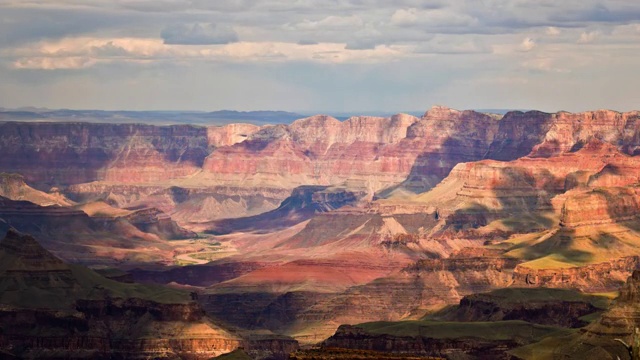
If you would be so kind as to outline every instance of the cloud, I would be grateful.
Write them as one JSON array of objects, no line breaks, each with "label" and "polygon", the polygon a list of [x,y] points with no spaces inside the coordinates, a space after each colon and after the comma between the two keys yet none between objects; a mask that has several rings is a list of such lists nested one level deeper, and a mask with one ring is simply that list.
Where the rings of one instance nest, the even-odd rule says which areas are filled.
[{"label": "cloud", "polygon": [[466,36],[440,36],[428,42],[423,43],[417,46],[414,50],[415,53],[422,54],[472,54],[491,53],[492,51],[491,47],[478,39],[470,39]]},{"label": "cloud", "polygon": [[600,35],[601,33],[598,31],[591,31],[587,32],[583,32],[581,33],[579,38],[576,43],[582,44],[586,44],[591,43],[597,39]]},{"label": "cloud", "polygon": [[521,42],[519,46],[519,50],[524,52],[528,52],[535,48],[537,44],[536,44],[535,40],[529,37],[527,37]]},{"label": "cloud", "polygon": [[367,50],[374,49],[377,45],[376,41],[372,39],[360,39],[358,40],[350,41],[346,43],[345,48],[347,50]]},{"label": "cloud", "polygon": [[[183,92],[189,92],[189,82],[197,83],[206,95],[213,75],[204,80],[211,69],[224,74],[225,81],[271,88],[298,69],[291,81],[298,81],[294,87],[284,87],[279,101],[270,106],[286,106],[292,100],[285,92],[306,93],[311,107],[382,106],[380,99],[386,93],[388,105],[407,104],[414,108],[427,107],[444,86],[453,100],[469,95],[468,99],[506,99],[491,91],[482,94],[465,92],[466,84],[479,77],[511,79],[517,77],[532,84],[554,84],[594,89],[610,86],[614,78],[626,83],[640,81],[636,58],[640,50],[640,3],[627,0],[448,0],[90,0],[0,0],[0,106],[67,97],[67,104],[74,104],[75,99],[56,84],[74,81],[68,88],[82,88],[82,83],[95,85],[97,104],[107,104],[111,101],[102,80],[125,83],[136,82],[135,88],[147,101],[137,106],[153,108],[156,97],[163,105],[180,98],[184,107],[210,107],[211,96],[203,96],[199,103],[186,97],[174,97],[173,82],[184,84]],[[637,104],[638,90],[630,86],[624,97],[603,96],[594,90],[590,98],[567,95],[568,107],[606,102]],[[221,88],[220,102],[242,106],[247,100],[240,95]],[[379,85],[358,100],[346,99],[363,85]],[[524,88],[519,104],[536,103],[540,98]],[[335,83],[344,84],[346,91],[334,96]],[[133,90],[122,90],[127,95],[118,98],[126,104]],[[590,73],[601,73],[602,82],[589,77]],[[559,104],[563,100],[553,96],[548,103]],[[43,92],[33,95],[42,82]],[[462,78],[459,84],[450,79],[456,76]],[[404,79],[393,89],[397,77]],[[273,76],[272,69],[279,69],[279,76]]]},{"label": "cloud", "polygon": [[620,1],[611,1],[606,5],[601,2],[588,1],[580,7],[576,6],[572,11],[555,13],[550,16],[550,20],[558,22],[610,23],[621,23],[640,20],[640,3],[622,0]]},{"label": "cloud", "polygon": [[348,16],[334,16],[332,15],[316,21],[312,21],[306,19],[301,22],[294,24],[286,24],[285,28],[293,30],[304,30],[341,29],[358,28],[364,25],[363,19],[356,15]]},{"label": "cloud", "polygon": [[550,26],[549,28],[548,26],[545,32],[548,36],[557,36],[561,34],[561,31],[556,27]]},{"label": "cloud", "polygon": [[186,9],[189,5],[189,1],[179,0],[156,0],[152,1],[144,0],[117,0],[116,3],[123,8],[137,11],[148,12],[163,12],[182,11]]},{"label": "cloud", "polygon": [[440,28],[469,26],[474,25],[478,23],[477,19],[463,12],[455,12],[448,9],[424,9],[410,8],[408,9],[399,9],[394,12],[390,19],[390,24],[397,26],[421,26],[427,28]]},{"label": "cloud", "polygon": [[398,26],[415,25],[418,21],[418,16],[417,14],[418,10],[414,8],[409,9],[397,9],[391,17],[391,23]]},{"label": "cloud", "polygon": [[89,38],[83,37],[65,39],[53,42],[42,42],[35,46],[29,46],[17,49],[4,55],[15,58],[12,66],[17,69],[82,69],[105,63],[132,63],[143,64],[168,62],[173,63],[216,62],[273,62],[302,61],[329,63],[371,63],[388,61],[389,59],[406,57],[412,55],[402,48],[391,48],[384,46],[368,48],[346,48],[342,43],[324,43],[301,45],[294,43],[272,42],[240,42],[221,45],[197,45],[185,46],[164,43],[161,39],[113,38]]},{"label": "cloud", "polygon": [[121,46],[115,45],[113,41],[110,41],[102,45],[96,46],[92,46],[90,53],[95,56],[100,57],[110,57],[129,56],[131,53]]},{"label": "cloud", "polygon": [[96,64],[97,60],[87,57],[66,57],[62,58],[42,57],[35,57],[31,58],[25,58],[17,60],[14,64],[14,67],[18,69],[41,69],[41,70],[80,69],[88,68]]},{"label": "cloud", "polygon": [[384,43],[381,32],[370,26],[364,28],[354,33],[352,38],[345,44],[345,49],[350,50],[364,50],[375,49],[377,45]]},{"label": "cloud", "polygon": [[568,69],[557,66],[553,58],[547,57],[538,57],[531,59],[527,60],[522,63],[522,67],[528,70],[539,73],[562,73],[571,72]]},{"label": "cloud", "polygon": [[169,26],[163,29],[161,33],[161,37],[165,44],[196,45],[213,45],[226,44],[239,41],[238,35],[231,27],[225,26],[220,26],[212,23],[208,24],[201,24],[198,23],[191,25],[182,24]]}]

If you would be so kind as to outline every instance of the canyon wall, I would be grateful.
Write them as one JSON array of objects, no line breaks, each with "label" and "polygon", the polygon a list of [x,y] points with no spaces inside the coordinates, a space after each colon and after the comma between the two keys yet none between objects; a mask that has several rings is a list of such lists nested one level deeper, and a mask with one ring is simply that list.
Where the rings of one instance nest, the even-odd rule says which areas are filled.
[{"label": "canyon wall", "polygon": [[135,183],[161,180],[193,174],[201,165],[208,152],[209,147],[206,128],[183,125],[168,126],[164,127],[138,124],[41,123],[29,123],[5,122],[0,124],[0,147],[4,155],[0,159],[0,170],[23,174],[29,183],[53,186],[74,184],[100,180]]},{"label": "canyon wall", "polygon": [[[183,125],[161,126],[134,124],[42,123],[2,122],[0,126],[0,171],[22,174],[30,185],[46,190],[59,185],[73,200],[100,199],[122,206],[150,203],[181,220],[206,221],[220,218],[253,215],[274,209],[295,187],[303,185],[341,185],[385,197],[399,190],[422,192],[433,187],[446,177],[457,164],[485,159],[509,161],[531,154],[534,159],[576,152],[594,139],[611,145],[623,153],[634,155],[639,144],[637,112],[623,113],[600,111],[571,114],[567,113],[511,112],[501,117],[470,111],[459,111],[443,107],[433,107],[420,118],[402,114],[384,118],[362,116],[340,121],[329,116],[320,115],[298,120],[289,125],[258,126],[234,123],[223,127],[203,127]],[[471,171],[470,176],[478,177],[480,172],[501,182],[536,179],[532,186],[559,189],[567,186],[564,173],[547,173],[542,162],[534,164],[543,167],[533,171],[507,170],[490,162]],[[609,184],[617,168],[634,169],[622,163],[619,168],[613,166],[587,181]],[[626,182],[638,178],[635,170]],[[175,192],[188,195],[185,200]],[[581,162],[566,166],[580,167]],[[135,194],[131,200],[127,193]]]}]

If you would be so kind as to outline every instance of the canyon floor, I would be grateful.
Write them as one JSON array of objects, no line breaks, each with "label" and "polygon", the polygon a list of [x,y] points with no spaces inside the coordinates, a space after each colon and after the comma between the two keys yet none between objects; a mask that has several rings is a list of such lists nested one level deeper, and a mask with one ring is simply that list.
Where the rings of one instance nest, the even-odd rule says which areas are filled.
[{"label": "canyon floor", "polygon": [[[2,233],[0,275],[1,296],[0,347],[9,357],[206,358],[232,352],[227,358],[387,358],[528,359],[539,355],[623,360],[629,353],[619,340],[633,345],[637,317],[637,270],[640,258],[640,113],[602,110],[582,113],[511,112],[501,115],[434,107],[420,117],[402,114],[387,118],[355,117],[342,121],[321,115],[276,125],[233,124],[222,126],[119,124],[3,121],[0,128],[0,216]],[[63,339],[53,334],[61,327],[70,332]],[[23,322],[34,320],[38,326],[25,328]],[[125,328],[128,336],[114,337]]]}]

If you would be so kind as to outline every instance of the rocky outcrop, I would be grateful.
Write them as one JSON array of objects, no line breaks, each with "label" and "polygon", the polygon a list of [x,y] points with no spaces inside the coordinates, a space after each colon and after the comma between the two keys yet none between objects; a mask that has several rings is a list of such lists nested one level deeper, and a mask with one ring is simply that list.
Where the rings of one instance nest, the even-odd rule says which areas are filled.
[{"label": "rocky outcrop", "polygon": [[638,348],[640,321],[640,309],[638,305],[638,297],[640,286],[640,271],[635,270],[620,289],[620,294],[608,311],[604,312],[598,320],[585,327],[582,331],[572,336],[531,345],[514,353],[524,359],[533,359],[535,352],[542,348],[553,353],[563,354],[563,358],[574,360],[592,358],[596,355],[598,359],[636,359],[639,353]]},{"label": "rocky outcrop", "polygon": [[639,158],[626,155],[613,145],[597,139],[591,139],[577,150],[550,157],[525,157],[507,162],[488,160],[458,164],[444,181],[430,192],[417,196],[415,201],[428,202],[436,208],[443,224],[438,231],[478,229],[494,223],[500,231],[510,234],[538,232],[557,226],[572,228],[579,227],[584,218],[584,225],[608,224],[634,220],[633,214],[637,201],[634,186],[638,181]]},{"label": "rocky outcrop", "polygon": [[628,187],[624,188],[599,188],[586,192],[568,196],[562,208],[560,225],[566,228],[577,228],[589,226],[595,226],[630,221],[636,219],[639,213],[640,207],[640,188],[636,187]]},{"label": "rocky outcrop", "polygon": [[429,317],[445,321],[479,322],[486,321],[521,320],[538,324],[566,327],[581,327],[587,324],[581,317],[603,310],[608,303],[607,299],[602,297],[585,295],[571,290],[539,288],[532,289],[514,288],[505,288],[486,293],[471,294],[463,297],[458,305],[452,309],[445,309],[442,315],[434,314]]},{"label": "rocky outcrop", "polygon": [[405,269],[408,272],[428,272],[445,271],[454,272],[471,270],[476,271],[492,270],[499,271],[504,271],[513,270],[520,261],[518,259],[503,257],[503,251],[479,248],[466,248],[461,251],[453,253],[449,258],[439,259],[428,259],[420,260]]},{"label": "rocky outcrop", "polygon": [[636,256],[631,256],[612,260],[606,262],[577,267],[572,267],[552,269],[535,269],[524,266],[517,266],[514,271],[513,275],[514,279],[514,286],[529,287],[572,288],[587,292],[603,292],[615,290],[621,285],[634,269],[637,269],[640,263],[640,257]]},{"label": "rocky outcrop", "polygon": [[219,148],[217,147],[230,146],[245,140],[250,136],[261,129],[261,127],[255,125],[238,123],[240,124],[231,124],[219,127],[215,126],[211,126],[207,128],[207,138],[210,147]]},{"label": "rocky outcrop", "polygon": [[[504,161],[514,160],[530,153],[532,158],[544,158],[576,151],[594,139],[610,144],[626,154],[634,154],[639,140],[635,134],[638,113],[590,112],[580,114],[527,112],[511,112],[502,117],[470,111],[459,111],[443,107],[434,107],[419,118],[401,114],[388,118],[354,117],[342,122],[328,116],[314,116],[291,124],[259,127],[243,124],[233,124],[222,127],[162,126],[127,124],[39,123],[0,123],[0,149],[7,155],[0,162],[0,170],[21,173],[29,183],[47,189],[52,185],[74,185],[67,191],[76,201],[101,194],[101,199],[123,206],[135,204],[159,208],[179,221],[205,221],[233,216],[249,216],[274,209],[295,187],[305,185],[341,185],[384,198],[398,190],[424,191],[436,185],[459,163],[489,159]],[[490,173],[500,181],[531,183],[531,178],[540,180],[532,188],[558,189],[565,186],[563,174],[545,173],[545,162],[537,162],[537,170],[506,170],[492,162],[473,173]],[[612,167],[588,181],[607,184],[620,181]],[[172,197],[173,187],[190,196],[178,203]],[[538,193],[538,201],[531,206],[548,206],[545,197]],[[526,184],[522,190],[531,195],[531,188]],[[133,186],[129,191],[122,187],[123,183]],[[566,157],[565,162],[578,166]],[[633,181],[634,175],[622,182]]]},{"label": "rocky outcrop", "polygon": [[165,215],[155,210],[147,210],[133,211],[130,215],[120,216],[100,216],[90,217],[85,212],[71,207],[49,206],[41,206],[25,201],[15,201],[0,197],[0,217],[13,227],[21,231],[33,234],[44,240],[44,245],[63,258],[83,263],[100,263],[105,262],[112,265],[117,259],[136,262],[135,257],[140,256],[158,261],[173,262],[174,247],[165,240],[192,237],[196,235],[182,228]]},{"label": "rocky outcrop", "polygon": [[97,182],[69,186],[65,191],[68,196],[79,202],[104,201],[114,206],[123,208],[130,207],[155,207],[170,215],[174,219],[182,224],[195,223],[203,223],[220,218],[241,217],[255,215],[275,209],[291,193],[291,189],[257,186],[249,188],[237,185],[219,186],[200,185],[192,186],[168,186],[160,184],[125,184]]},{"label": "rocky outcrop", "polygon": [[[479,159],[484,155],[497,129],[498,122],[495,118],[471,111],[460,112],[442,107],[433,107],[421,120],[404,114],[388,118],[355,117],[342,122],[327,116],[317,116],[296,121],[290,126],[281,125],[265,128],[249,137],[246,141],[212,153],[205,162],[204,169],[213,178],[235,181],[258,178],[267,183],[282,181],[293,185],[312,184],[323,185],[349,183],[374,191],[403,182],[409,175],[412,184],[416,186],[433,185],[443,178],[457,162]],[[280,174],[288,174],[285,178]]]},{"label": "rocky outcrop", "polygon": [[206,232],[217,234],[225,234],[238,231],[243,232],[257,231],[262,233],[286,228],[310,219],[318,214],[331,211],[347,205],[352,205],[367,194],[350,191],[344,188],[331,188],[327,186],[302,186],[293,190],[291,196],[284,200],[277,209],[254,216],[240,218],[219,220],[206,225],[210,229]]},{"label": "rocky outcrop", "polygon": [[244,347],[263,358],[285,358],[288,353],[297,350],[297,344],[293,339],[272,337],[244,339],[213,324],[198,303],[194,301],[194,294],[170,289],[136,284],[127,284],[109,280],[86,268],[66,264],[41,247],[33,238],[11,229],[0,243],[0,335],[0,347],[19,357],[30,358],[128,359],[167,358],[206,359]]},{"label": "rocky outcrop", "polygon": [[509,322],[495,323],[490,326],[498,326],[511,329],[512,338],[500,336],[499,334],[482,332],[483,325],[478,325],[471,323],[460,324],[451,329],[450,324],[444,323],[408,322],[385,322],[355,325],[341,325],[335,334],[322,343],[323,348],[339,348],[365,350],[412,356],[432,356],[450,359],[464,358],[473,359],[512,359],[507,350],[533,342],[539,335],[553,333],[554,328],[547,328],[522,322]]},{"label": "rocky outcrop", "polygon": [[155,208],[147,208],[134,211],[130,214],[122,217],[127,221],[142,231],[148,233],[156,234],[163,239],[172,240],[196,238],[197,234],[181,227],[166,214]]},{"label": "rocky outcrop", "polygon": [[608,110],[600,110],[581,113],[560,112],[553,115],[552,124],[541,143],[535,146],[532,152],[533,157],[548,157],[568,152],[585,144],[592,137],[617,146],[624,152],[631,155],[636,155],[640,142],[639,132],[640,128],[640,112],[621,113]]},{"label": "rocky outcrop", "polygon": [[33,188],[26,184],[24,177],[18,174],[4,173],[0,173],[0,196],[8,198],[12,200],[22,200],[31,202],[43,206],[57,205],[64,206],[69,206],[74,203],[66,198],[55,189],[53,193],[46,193]]},{"label": "rocky outcrop", "polygon": [[289,329],[305,329],[294,334],[299,341],[306,343],[314,343],[333,333],[339,324],[372,321],[397,321],[405,319],[419,319],[427,313],[458,302],[462,296],[478,292],[484,292],[508,286],[512,280],[512,270],[514,265],[496,255],[483,257],[478,253],[471,254],[463,251],[450,259],[422,260],[408,266],[402,271],[393,273],[361,285],[353,286],[339,293],[313,297],[313,302],[298,301],[295,305],[301,305],[290,320]]}]

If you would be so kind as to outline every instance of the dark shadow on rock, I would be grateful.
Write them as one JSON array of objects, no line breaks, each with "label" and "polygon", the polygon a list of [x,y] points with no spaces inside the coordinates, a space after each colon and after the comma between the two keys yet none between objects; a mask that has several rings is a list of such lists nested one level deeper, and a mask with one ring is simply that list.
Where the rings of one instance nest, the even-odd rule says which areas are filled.
[{"label": "dark shadow on rock", "polygon": [[293,190],[291,196],[284,200],[278,208],[268,212],[253,216],[247,217],[217,220],[210,223],[207,233],[218,235],[227,234],[234,232],[253,232],[266,233],[288,228],[313,217],[317,214],[337,209],[344,206],[354,204],[362,197],[367,195],[363,192],[354,192],[344,189],[332,189],[327,186],[302,186]]}]

